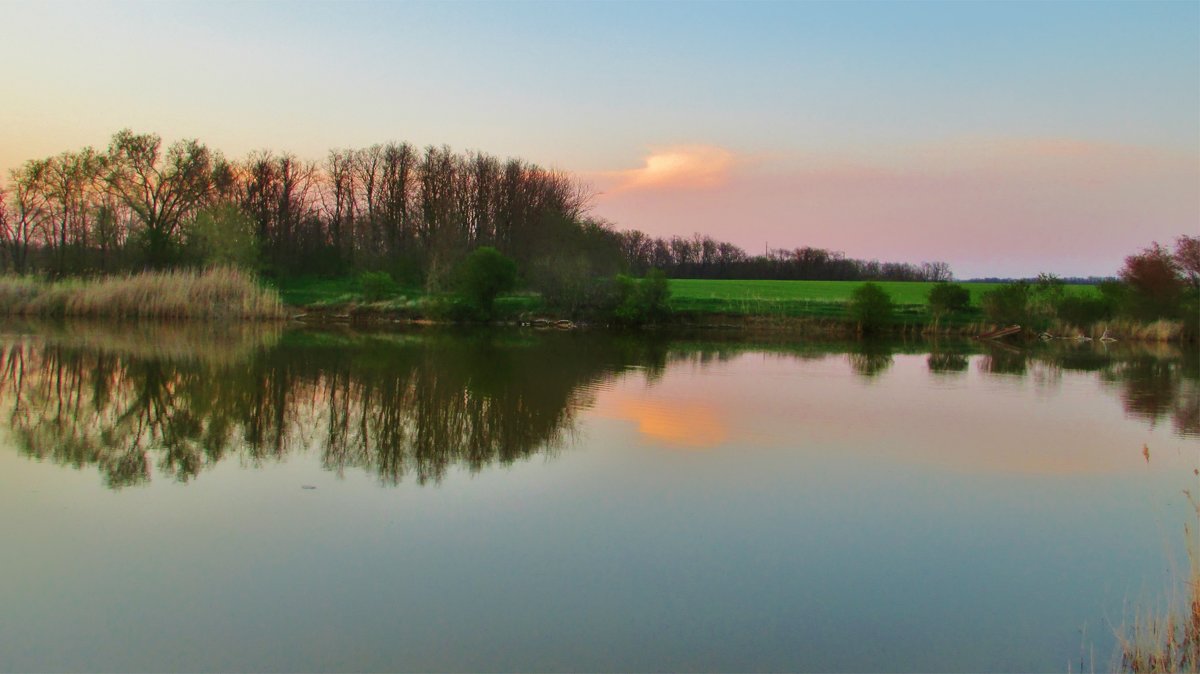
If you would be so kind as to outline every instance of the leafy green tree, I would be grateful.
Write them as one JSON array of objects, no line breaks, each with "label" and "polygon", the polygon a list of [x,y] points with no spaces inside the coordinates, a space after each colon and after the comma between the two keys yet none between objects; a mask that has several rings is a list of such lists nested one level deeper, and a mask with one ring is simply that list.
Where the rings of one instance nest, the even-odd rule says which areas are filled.
[{"label": "leafy green tree", "polygon": [[465,300],[485,319],[492,318],[495,300],[498,295],[513,289],[517,279],[517,267],[515,262],[492,247],[484,246],[476,249],[466,257],[459,269],[459,290]]},{"label": "leafy green tree", "polygon": [[854,290],[847,308],[851,319],[856,322],[860,332],[869,334],[878,332],[888,327],[892,323],[894,314],[894,307],[890,296],[877,284],[868,282],[863,284]]},{"label": "leafy green tree", "polygon": [[225,202],[201,209],[184,227],[184,251],[191,262],[207,266],[211,265],[230,266],[251,270],[258,264],[259,244],[257,237],[257,222],[233,203]]}]

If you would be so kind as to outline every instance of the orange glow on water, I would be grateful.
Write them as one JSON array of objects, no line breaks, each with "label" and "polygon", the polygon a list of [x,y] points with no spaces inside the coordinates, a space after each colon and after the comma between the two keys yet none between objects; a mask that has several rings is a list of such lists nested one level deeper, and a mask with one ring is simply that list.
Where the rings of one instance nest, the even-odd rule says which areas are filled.
[{"label": "orange glow on water", "polygon": [[716,447],[728,441],[730,436],[730,431],[722,412],[713,406],[694,402],[673,400],[654,400],[649,397],[623,397],[616,400],[608,413],[613,417],[634,422],[638,432],[645,440],[675,449],[701,450]]}]

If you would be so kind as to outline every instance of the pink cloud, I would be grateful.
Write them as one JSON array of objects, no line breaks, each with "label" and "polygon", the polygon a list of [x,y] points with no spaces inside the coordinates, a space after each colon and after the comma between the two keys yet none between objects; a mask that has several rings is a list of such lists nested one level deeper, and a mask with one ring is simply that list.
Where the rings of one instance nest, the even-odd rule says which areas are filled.
[{"label": "pink cloud", "polygon": [[1062,138],[968,138],[903,148],[880,148],[873,160],[799,156],[727,171],[725,183],[681,197],[665,186],[643,181],[638,189],[608,191],[597,200],[596,213],[619,224],[661,236],[702,232],[758,252],[765,247],[817,246],[841,250],[854,257],[912,261],[948,260],[960,276],[1023,275],[1046,271],[1067,275],[1116,273],[1124,257],[1155,240],[1168,241],[1182,233],[1195,233],[1200,218],[1200,159],[1195,154]]},{"label": "pink cloud", "polygon": [[599,174],[600,181],[611,185],[608,191],[612,193],[642,190],[712,189],[728,185],[731,171],[737,161],[733,152],[719,147],[704,145],[688,145],[657,148],[645,157],[643,167],[616,171]]}]

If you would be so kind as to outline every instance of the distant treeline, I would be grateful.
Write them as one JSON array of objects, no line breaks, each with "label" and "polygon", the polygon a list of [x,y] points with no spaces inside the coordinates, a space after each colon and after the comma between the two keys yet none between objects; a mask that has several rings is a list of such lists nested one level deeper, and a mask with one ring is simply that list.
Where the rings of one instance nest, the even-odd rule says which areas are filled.
[{"label": "distant treeline", "polygon": [[89,148],[29,161],[10,173],[0,192],[0,271],[42,273],[54,277],[230,263],[270,276],[347,274],[382,270],[401,282],[442,288],[471,250],[488,245],[516,261],[525,285],[550,294],[580,293],[594,279],[658,269],[678,278],[945,280],[951,276],[946,263],[904,264],[849,259],[840,253],[812,248],[784,249],[753,257],[737,246],[700,235],[657,240],[637,231],[622,232],[588,214],[589,190],[568,175],[514,159],[503,160],[478,152],[454,153],[449,148],[396,143],[330,152],[322,162],[307,161],[287,153],[260,151],[232,161],[194,139],[163,146],[160,136],[123,131],[115,134],[106,150]]},{"label": "distant treeline", "polygon": [[[1117,276],[1111,276],[1103,277],[1099,276],[1077,277],[1056,277],[1055,278],[1057,282],[1068,285],[1096,285],[1117,280]],[[1040,277],[1027,277],[1023,278],[1003,277],[983,277],[981,278],[973,278],[963,281],[970,283],[1005,283],[1017,281],[1023,281],[1034,283],[1038,281]]]},{"label": "distant treeline", "polygon": [[943,281],[952,279],[951,269],[946,262],[927,262],[919,264],[885,262],[847,258],[840,252],[808,247],[789,249],[774,249],[763,255],[750,256],[740,247],[699,234],[690,237],[652,238],[639,231],[633,230],[619,233],[621,249],[628,267],[633,273],[641,274],[650,269],[662,269],[672,278],[720,279],[811,280],[832,280]]}]

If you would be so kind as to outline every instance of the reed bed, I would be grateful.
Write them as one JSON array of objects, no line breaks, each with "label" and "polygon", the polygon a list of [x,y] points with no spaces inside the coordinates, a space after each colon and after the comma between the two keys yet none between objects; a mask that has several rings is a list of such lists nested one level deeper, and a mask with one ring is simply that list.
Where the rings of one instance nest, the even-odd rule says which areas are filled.
[{"label": "reed bed", "polygon": [[1046,331],[1054,335],[1070,338],[1085,338],[1100,339],[1104,337],[1120,340],[1130,340],[1148,342],[1171,342],[1183,340],[1186,336],[1186,329],[1183,321],[1162,319],[1150,322],[1125,319],[1118,319],[1107,321],[1100,321],[1084,328],[1057,320]]},{"label": "reed bed", "polygon": [[[1118,630],[1117,636],[1120,653],[1120,671],[1137,674],[1177,672],[1192,673],[1200,672],[1200,541],[1199,532],[1191,526],[1185,526],[1190,571],[1189,578],[1184,583],[1185,591],[1171,601],[1166,611],[1161,614],[1139,611],[1130,626]],[[1196,513],[1196,525],[1200,525],[1200,504],[1190,491],[1184,491]]]},{"label": "reed bed", "polygon": [[183,270],[154,272],[90,279],[71,279],[49,282],[30,277],[0,277],[0,314],[36,317],[64,317],[128,319],[274,320],[284,317],[283,306],[276,291],[260,287],[252,275],[234,268],[212,268],[201,271]]}]

